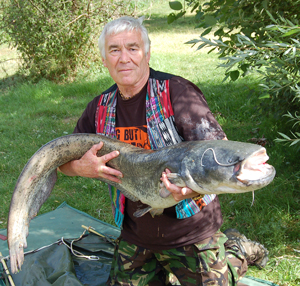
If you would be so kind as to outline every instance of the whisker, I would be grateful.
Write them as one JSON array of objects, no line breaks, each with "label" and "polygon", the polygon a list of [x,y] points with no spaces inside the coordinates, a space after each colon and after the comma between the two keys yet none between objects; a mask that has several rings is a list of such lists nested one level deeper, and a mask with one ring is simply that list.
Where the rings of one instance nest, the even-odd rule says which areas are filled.
[{"label": "whisker", "polygon": [[255,195],[253,190],[252,192],[252,198],[253,196],[251,207],[254,205],[254,201],[255,197],[254,199]]},{"label": "whisker", "polygon": [[205,150],[202,155],[201,160],[201,166],[205,166],[202,164],[203,158],[204,156],[207,151],[210,150],[212,151],[214,158],[215,161],[218,165],[227,167],[232,166],[238,163],[239,161],[239,160],[233,163],[229,164],[223,164],[218,161],[216,157],[216,155],[214,149],[210,148],[209,148]]}]

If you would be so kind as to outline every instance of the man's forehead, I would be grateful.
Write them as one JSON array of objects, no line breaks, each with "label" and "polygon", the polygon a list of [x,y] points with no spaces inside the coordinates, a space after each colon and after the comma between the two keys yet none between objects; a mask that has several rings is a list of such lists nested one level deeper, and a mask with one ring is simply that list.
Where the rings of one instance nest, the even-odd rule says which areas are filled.
[{"label": "man's forehead", "polygon": [[141,35],[142,34],[138,31],[132,30],[134,31],[126,31],[115,34],[113,34],[106,36],[106,44],[107,46],[124,44],[127,45],[143,46],[143,41]]}]

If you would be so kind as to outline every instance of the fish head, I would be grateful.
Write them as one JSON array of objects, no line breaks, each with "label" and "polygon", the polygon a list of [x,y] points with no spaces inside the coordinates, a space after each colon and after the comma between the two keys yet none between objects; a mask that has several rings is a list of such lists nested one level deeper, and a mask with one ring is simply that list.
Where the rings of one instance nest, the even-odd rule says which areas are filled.
[{"label": "fish head", "polygon": [[190,150],[190,153],[184,163],[184,175],[186,179],[186,185],[198,193],[207,194],[238,193],[250,192],[261,188],[271,183],[275,176],[275,168],[266,163],[269,158],[264,147],[254,144],[224,140],[217,140],[208,142],[198,147],[196,143]]},{"label": "fish head", "polygon": [[253,190],[253,191],[264,187],[273,181],[276,173],[275,168],[267,163],[266,163],[269,159],[265,148],[262,147],[240,162],[234,165],[233,175],[231,180],[240,184],[242,189],[244,185],[246,189],[248,188]]}]

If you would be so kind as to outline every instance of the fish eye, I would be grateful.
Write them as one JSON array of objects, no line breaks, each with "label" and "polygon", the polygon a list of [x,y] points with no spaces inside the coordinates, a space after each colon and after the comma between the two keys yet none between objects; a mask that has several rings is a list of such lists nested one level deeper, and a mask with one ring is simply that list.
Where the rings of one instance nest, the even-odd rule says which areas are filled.
[{"label": "fish eye", "polygon": [[228,159],[228,163],[231,164],[235,164],[240,162],[244,160],[244,158],[239,157],[241,156],[235,156],[237,157],[232,157]]}]

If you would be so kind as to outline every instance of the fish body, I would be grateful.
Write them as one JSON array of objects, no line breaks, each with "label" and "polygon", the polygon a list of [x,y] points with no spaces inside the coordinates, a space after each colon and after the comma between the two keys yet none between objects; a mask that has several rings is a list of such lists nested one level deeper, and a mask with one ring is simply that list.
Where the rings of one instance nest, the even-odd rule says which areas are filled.
[{"label": "fish body", "polygon": [[100,135],[92,134],[73,134],[57,138],[42,146],[31,158],[25,166],[19,177],[14,190],[10,206],[8,221],[8,244],[10,251],[11,269],[14,274],[20,269],[24,259],[24,248],[26,248],[29,222],[38,212],[42,205],[49,196],[55,184],[57,177],[56,168],[72,160],[80,159],[92,146],[102,141],[105,145],[98,151],[97,156],[102,156],[113,151],[118,150],[121,154],[107,163],[110,167],[120,170],[123,174],[122,183],[116,183],[105,179],[99,178],[103,182],[108,183],[118,188],[125,196],[134,201],[140,201],[150,206],[146,209],[138,211],[135,215],[140,216],[149,211],[154,215],[162,213],[164,208],[171,207],[178,203],[162,185],[160,179],[163,171],[167,168],[172,172],[167,176],[171,182],[181,187],[186,186],[201,194],[243,193],[262,188],[271,182],[275,175],[275,168],[265,163],[268,159],[265,148],[258,145],[233,141],[218,140],[208,141],[188,141],[156,150],[147,150],[135,147],[129,144]]}]

